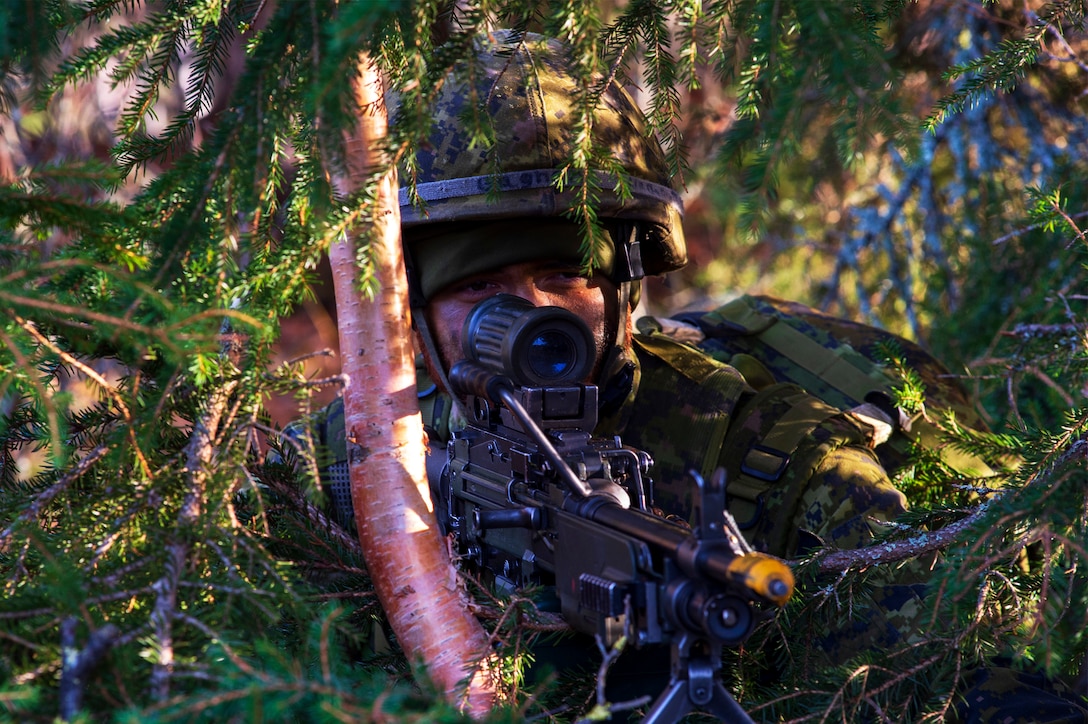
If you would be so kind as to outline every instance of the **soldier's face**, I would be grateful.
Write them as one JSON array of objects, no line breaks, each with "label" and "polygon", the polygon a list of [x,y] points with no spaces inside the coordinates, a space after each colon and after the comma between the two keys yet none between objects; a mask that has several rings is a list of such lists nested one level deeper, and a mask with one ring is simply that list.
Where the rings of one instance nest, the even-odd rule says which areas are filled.
[{"label": "soldier's face", "polygon": [[597,355],[593,375],[594,379],[611,343],[609,330],[616,329],[618,298],[615,285],[603,275],[586,276],[577,265],[552,261],[535,261],[510,265],[466,278],[441,290],[433,296],[424,311],[446,370],[463,357],[461,339],[464,322],[472,308],[482,300],[501,293],[511,294],[527,300],[536,306],[557,306],[572,312],[585,321],[594,335]]}]

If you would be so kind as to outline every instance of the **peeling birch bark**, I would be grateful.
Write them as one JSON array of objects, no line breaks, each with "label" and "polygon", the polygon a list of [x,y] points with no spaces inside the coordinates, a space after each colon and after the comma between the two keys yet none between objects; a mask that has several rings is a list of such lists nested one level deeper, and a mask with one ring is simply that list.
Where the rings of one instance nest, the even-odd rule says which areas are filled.
[{"label": "peeling birch bark", "polygon": [[[348,235],[330,247],[343,370],[348,379],[344,401],[352,498],[362,550],[380,600],[403,651],[462,709],[477,716],[488,712],[494,705],[496,688],[489,672],[488,638],[479,622],[469,613],[457,575],[434,521],[425,467],[426,443],[415,388],[415,371],[406,277],[400,241],[400,220],[395,169],[381,177],[370,254],[380,292],[372,301],[360,293],[355,244],[366,229]],[[348,179],[333,179],[341,192],[350,193],[360,188],[383,160],[380,147],[386,133],[387,119],[379,71],[364,57],[352,88],[362,112],[353,134],[345,140]]]}]

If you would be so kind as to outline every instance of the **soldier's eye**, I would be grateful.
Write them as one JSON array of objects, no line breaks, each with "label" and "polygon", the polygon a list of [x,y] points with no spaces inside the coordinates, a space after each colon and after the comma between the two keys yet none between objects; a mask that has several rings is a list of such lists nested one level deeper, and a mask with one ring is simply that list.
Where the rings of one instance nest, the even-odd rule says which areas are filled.
[{"label": "soldier's eye", "polygon": [[556,275],[559,281],[564,284],[571,285],[582,285],[587,283],[592,279],[592,275],[587,274],[578,268],[574,270],[564,271]]},{"label": "soldier's eye", "polygon": [[495,292],[496,286],[492,280],[484,278],[467,280],[452,288],[451,292],[456,296],[465,298],[469,300],[478,300],[478,299]]},{"label": "soldier's eye", "polygon": [[466,291],[477,292],[487,291],[490,288],[491,282],[484,280],[477,280],[466,283],[462,288]]}]

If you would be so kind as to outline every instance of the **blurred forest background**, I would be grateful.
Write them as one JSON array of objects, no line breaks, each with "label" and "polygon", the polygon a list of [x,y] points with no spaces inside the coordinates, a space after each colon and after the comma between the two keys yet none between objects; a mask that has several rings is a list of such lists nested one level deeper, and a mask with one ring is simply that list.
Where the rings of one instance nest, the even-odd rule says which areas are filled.
[{"label": "blurred forest background", "polygon": [[[356,546],[323,517],[311,473],[260,464],[276,429],[337,395],[337,358],[313,353],[338,345],[324,251],[364,199],[335,200],[325,176],[338,162],[338,134],[354,111],[343,91],[360,49],[380,59],[395,88],[425,90],[456,56],[456,39],[482,27],[523,27],[563,37],[603,69],[617,63],[671,154],[686,206],[689,267],[646,285],[642,310],[654,314],[710,307],[745,292],[768,293],[892,330],[928,347],[970,388],[992,433],[958,443],[991,459],[1022,459],[991,506],[949,551],[942,569],[949,595],[935,606],[949,624],[930,641],[957,648],[963,660],[927,658],[907,684],[888,671],[859,683],[857,668],[827,673],[804,702],[782,695],[799,682],[739,687],[766,718],[851,717],[876,699],[905,718],[942,715],[965,661],[1000,654],[1072,681],[1084,676],[1086,659],[1085,413],[1088,286],[1084,285],[1088,214],[1088,49],[1083,2],[948,0],[829,2],[818,0],[647,0],[549,3],[530,0],[301,2],[297,1],[27,2],[0,2],[0,184],[0,572],[0,720],[211,719],[363,720],[382,707],[400,717],[457,716],[427,692],[407,686],[405,660],[393,652],[356,664],[382,620]],[[973,481],[915,474],[940,494],[929,494],[917,522],[959,520],[974,510]],[[528,632],[503,634],[515,659]],[[1022,553],[1030,548],[1040,565],[1025,573]]]}]

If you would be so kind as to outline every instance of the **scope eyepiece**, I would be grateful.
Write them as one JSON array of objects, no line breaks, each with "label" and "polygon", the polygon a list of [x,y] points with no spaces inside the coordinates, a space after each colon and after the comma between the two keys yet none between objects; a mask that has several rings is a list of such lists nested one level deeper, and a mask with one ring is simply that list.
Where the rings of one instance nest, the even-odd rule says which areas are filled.
[{"label": "scope eyepiece", "polygon": [[592,371],[596,351],[593,336],[585,322],[570,311],[559,307],[536,307],[526,300],[510,294],[500,294],[481,301],[470,312],[463,327],[462,348],[467,358],[511,379],[517,386],[530,387],[582,383]]}]

